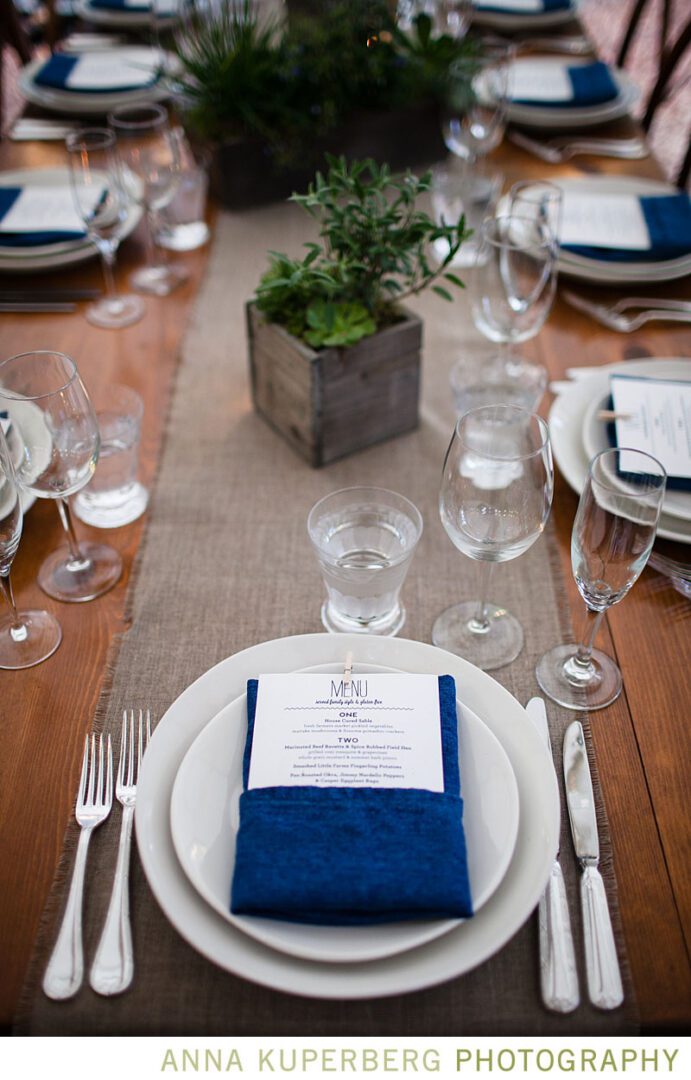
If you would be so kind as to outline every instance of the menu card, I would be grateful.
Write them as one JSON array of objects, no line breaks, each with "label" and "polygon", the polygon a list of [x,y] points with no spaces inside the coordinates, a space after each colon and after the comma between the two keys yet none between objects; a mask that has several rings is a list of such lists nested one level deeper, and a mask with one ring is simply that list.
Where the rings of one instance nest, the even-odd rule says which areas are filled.
[{"label": "menu card", "polygon": [[444,791],[438,676],[431,675],[375,673],[347,678],[334,674],[290,674],[263,675],[259,677],[248,784],[248,789],[279,786],[413,788],[439,792]]},{"label": "menu card", "polygon": [[574,89],[566,63],[556,62],[537,66],[531,61],[519,60],[511,66],[511,98],[516,101],[528,101],[567,102],[574,98]]},{"label": "menu card", "polygon": [[594,246],[625,250],[647,250],[651,248],[651,238],[640,201],[636,195],[574,192],[564,191],[562,218],[559,238],[562,245]]},{"label": "menu card", "polygon": [[[618,446],[642,450],[656,458],[663,465],[669,477],[691,479],[691,362],[689,381],[648,378],[614,374],[610,380],[614,412],[622,414],[615,422]],[[621,468],[629,468],[622,453]]]},{"label": "menu card", "polygon": [[[84,231],[84,224],[76,209],[70,187],[63,185],[54,187],[34,186],[21,189],[11,206],[0,220],[0,233],[71,232],[81,235]],[[93,210],[102,199],[105,191],[103,187],[96,186],[92,189],[84,192],[83,203],[85,210]]]},{"label": "menu card", "polygon": [[129,88],[133,86],[146,86],[152,82],[160,60],[159,50],[152,48],[139,47],[132,49],[115,49],[111,51],[102,50],[81,55],[65,80],[65,86],[72,90],[88,90]]}]

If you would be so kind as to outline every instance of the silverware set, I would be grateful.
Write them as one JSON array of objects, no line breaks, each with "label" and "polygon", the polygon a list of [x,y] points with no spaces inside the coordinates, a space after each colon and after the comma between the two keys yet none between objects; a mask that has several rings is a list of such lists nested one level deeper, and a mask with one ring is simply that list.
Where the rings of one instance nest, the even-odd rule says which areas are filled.
[{"label": "silverware set", "polygon": [[[151,736],[150,710],[139,710],[137,720],[133,709],[123,713],[119,763],[115,791],[117,800],[123,808],[117,862],[109,907],[101,937],[90,973],[90,986],[100,994],[109,996],[123,992],[131,984],[134,968],[129,902],[129,871],[132,827],[138,781],[142,760]],[[83,983],[84,963],[82,932],[83,895],[88,846],[93,830],[108,818],[113,804],[113,759],[111,738],[92,735],[86,738],[75,816],[81,830],[68,898],[59,933],[44,976],[43,989],[47,996],[55,1000],[65,1000],[75,995]]]},{"label": "silverware set", "polygon": [[596,137],[572,139],[558,137],[542,142],[517,130],[510,130],[507,134],[509,141],[549,164],[559,164],[580,155],[593,155],[634,160],[649,157],[649,150],[644,140],[639,138],[609,138]]},{"label": "silverware set", "polygon": [[[567,289],[563,289],[561,294],[568,304],[595,319],[607,328],[628,333],[636,330],[649,321],[669,321],[691,323],[691,302],[680,299],[667,299],[636,297],[626,297],[611,305],[607,305],[593,302]],[[629,315],[625,312],[642,308],[634,315]]]},{"label": "silverware set", "polygon": [[[576,720],[566,730],[563,746],[563,769],[566,797],[574,849],[582,870],[580,890],[588,996],[592,1004],[603,1010],[611,1010],[622,1004],[624,996],[616,948],[603,880],[599,871],[599,843],[594,796],[582,725]],[[569,1013],[581,1002],[569,910],[558,851],[547,885],[539,905],[539,935],[541,990],[545,1006],[554,1012]],[[536,697],[527,702],[526,711],[536,726],[552,756],[544,700]]]}]

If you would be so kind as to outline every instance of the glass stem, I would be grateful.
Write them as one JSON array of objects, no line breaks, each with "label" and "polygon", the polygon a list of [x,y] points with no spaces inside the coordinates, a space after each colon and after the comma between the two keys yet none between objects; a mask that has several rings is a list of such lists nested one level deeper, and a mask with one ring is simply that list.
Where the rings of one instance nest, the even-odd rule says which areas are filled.
[{"label": "glass stem", "polygon": [[115,253],[112,247],[104,245],[101,249],[102,262],[106,291],[106,296],[109,302],[113,303],[118,301],[118,295],[114,275]]},{"label": "glass stem", "polygon": [[70,558],[68,564],[70,570],[78,571],[86,569],[90,564],[90,560],[82,555],[73,525],[70,507],[67,498],[61,498],[57,500],[57,505],[62,524],[66,534],[70,553]]},{"label": "glass stem", "polygon": [[605,613],[605,610],[596,611],[587,606],[586,611],[586,626],[582,641],[579,645],[576,653],[573,659],[575,663],[585,669],[590,668],[593,648],[595,639]]},{"label": "glass stem", "polygon": [[480,569],[480,586],[479,593],[480,597],[476,613],[468,624],[468,628],[472,633],[481,634],[485,634],[489,632],[491,624],[487,614],[487,599],[493,563],[482,559]]},{"label": "glass stem", "polygon": [[10,635],[15,642],[21,642],[26,640],[28,636],[28,630],[25,624],[21,620],[18,613],[14,599],[9,570],[4,574],[0,574],[0,590],[4,596],[11,610],[12,616],[12,625],[10,629]]},{"label": "glass stem", "polygon": [[151,207],[147,207],[146,252],[147,265],[151,268],[162,265],[165,261],[165,252],[161,249],[157,250],[154,237],[155,237],[156,224],[158,220],[158,212]]}]

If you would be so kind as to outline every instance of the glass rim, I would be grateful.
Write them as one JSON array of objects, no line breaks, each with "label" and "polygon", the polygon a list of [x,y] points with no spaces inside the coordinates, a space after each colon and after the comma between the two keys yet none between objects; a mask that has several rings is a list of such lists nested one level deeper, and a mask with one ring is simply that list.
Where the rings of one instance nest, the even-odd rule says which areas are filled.
[{"label": "glass rim", "polygon": [[[495,248],[504,247],[516,252],[526,251],[530,248],[554,250],[554,240],[542,223],[533,218],[523,215],[507,213],[494,216],[487,216],[481,224],[480,229],[481,240]],[[498,239],[487,234],[490,227],[499,223],[509,221],[524,222],[532,228],[539,228],[542,238],[531,241],[529,245],[506,239]]]},{"label": "glass rim", "polygon": [[[168,112],[164,107],[154,102],[141,102],[117,106],[108,112],[108,122],[113,128],[123,132],[140,133],[154,126],[158,126],[168,122]],[[144,114],[148,112],[151,117],[147,120],[143,119],[139,120],[134,119],[128,120],[122,119],[120,114],[133,113],[140,113]]]},{"label": "glass rim", "polygon": [[[518,196],[526,201],[530,201],[528,195],[532,190],[537,194],[547,188],[547,193],[563,200],[564,194],[563,188],[556,183],[548,180],[537,180],[532,179],[516,181],[511,187],[508,194],[510,198]],[[508,213],[499,216],[510,217],[515,215]]]},{"label": "glass rim", "polygon": [[[417,529],[417,535],[415,539],[415,546],[419,541],[424,531],[424,521],[421,513],[415,504],[405,496],[393,490],[370,485],[354,485],[344,488],[335,490],[320,498],[311,508],[307,517],[307,529],[310,540],[315,548],[326,555],[330,555],[330,551],[315,538],[312,523],[318,511],[326,502],[335,497],[357,493],[361,495],[366,493],[372,496],[392,497],[409,509],[410,516]],[[391,561],[390,565],[395,565],[409,557],[411,552],[407,551]]]},{"label": "glass rim", "polygon": [[104,149],[113,148],[116,143],[115,133],[111,128],[94,126],[75,130],[68,133],[65,140],[67,152],[73,152],[85,145],[90,149]]},{"label": "glass rim", "polygon": [[[68,389],[79,375],[76,363],[71,357],[64,353],[54,350],[45,349],[41,350],[30,350],[8,357],[0,362],[0,398],[18,401],[36,401],[51,397]],[[2,379],[3,369],[12,362],[30,357],[43,356],[54,356],[66,360],[72,369],[72,373],[64,384],[53,389],[39,394],[20,394],[2,386]]]},{"label": "glass rim", "polygon": [[657,495],[659,491],[665,492],[668,475],[666,470],[660,461],[652,455],[634,447],[607,447],[595,455],[589,463],[587,476],[593,484],[614,494],[625,495],[633,495],[634,493],[622,490],[617,484],[606,477],[602,478],[594,474],[594,468],[601,459],[607,456],[625,453],[634,454],[654,464],[658,471],[647,469],[643,472],[635,474],[644,477],[659,479],[662,483],[656,487],[649,486],[649,490],[635,492],[636,498],[646,498],[650,495]]},{"label": "glass rim", "polygon": [[[489,461],[504,462],[527,461],[542,454],[551,444],[548,423],[538,414],[530,411],[520,406],[511,404],[497,404],[495,405],[480,406],[462,414],[457,418],[454,431],[456,436],[463,447]],[[482,413],[495,412],[499,410],[516,413],[529,419],[537,421],[537,427],[542,437],[541,444],[529,452],[511,455],[501,455],[484,450],[478,450],[469,444],[466,438],[461,434],[461,425],[468,417]]]}]

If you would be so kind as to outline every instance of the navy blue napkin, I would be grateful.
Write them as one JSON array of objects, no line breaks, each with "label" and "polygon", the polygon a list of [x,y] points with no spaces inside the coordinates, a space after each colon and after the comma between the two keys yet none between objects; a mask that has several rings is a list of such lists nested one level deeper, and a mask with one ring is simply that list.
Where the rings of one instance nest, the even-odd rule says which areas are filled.
[{"label": "navy blue napkin", "polygon": [[547,12],[570,9],[573,5],[573,0],[541,0],[540,8],[534,12],[527,12],[522,8],[518,8],[514,9],[508,6],[499,6],[488,0],[484,3],[483,0],[475,0],[474,5],[478,11],[509,15],[522,16],[528,19],[534,15],[539,15]]},{"label": "navy blue napkin", "polygon": [[674,195],[662,196],[644,196],[639,199],[652,244],[649,249],[621,249],[569,244],[561,244],[562,249],[586,257],[603,261],[622,262],[638,262],[659,261],[679,258],[691,254],[691,200],[687,193],[682,192]]},{"label": "navy blue napkin", "polygon": [[45,230],[33,232],[7,232],[3,226],[3,219],[21,193],[21,187],[0,187],[0,246],[7,247],[27,247],[38,246],[70,240],[81,239],[86,235],[84,230]]},{"label": "navy blue napkin", "polygon": [[571,98],[557,101],[528,98],[513,98],[512,103],[516,105],[527,105],[558,109],[599,105],[615,99],[619,94],[619,89],[606,64],[600,61],[566,68],[573,91]]},{"label": "navy blue napkin", "polygon": [[[114,93],[113,88],[100,86],[88,87],[83,87],[76,90],[66,85],[66,80],[80,59],[79,55],[72,55],[61,53],[54,53],[34,77],[34,84],[67,91],[71,93]],[[153,71],[151,77],[146,83],[135,83],[130,86],[117,86],[117,92],[139,89],[143,89],[154,84],[157,80],[157,73]]]},{"label": "navy blue napkin", "polygon": [[433,792],[421,789],[277,787],[247,789],[258,681],[250,679],[247,689],[248,729],[243,766],[243,786],[230,907],[232,912],[303,923],[331,925],[361,925],[429,918],[464,918],[473,915],[462,817],[463,805],[460,794],[455,683],[451,676],[439,676],[444,792]]},{"label": "navy blue napkin", "polygon": [[126,4],[124,0],[89,0],[89,6],[96,9],[123,11],[129,13],[142,13],[151,11],[152,4],[148,2],[144,2],[136,5],[130,4]]}]

